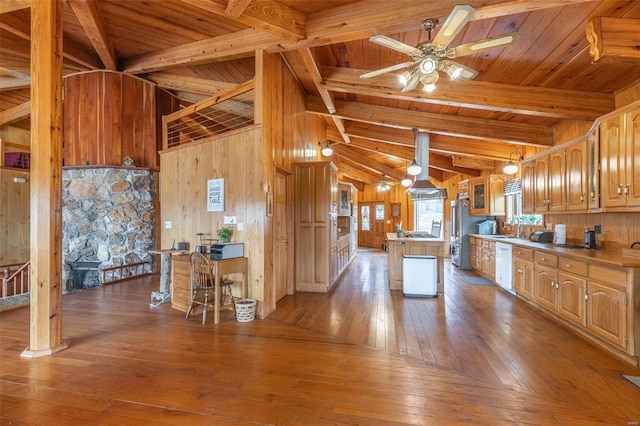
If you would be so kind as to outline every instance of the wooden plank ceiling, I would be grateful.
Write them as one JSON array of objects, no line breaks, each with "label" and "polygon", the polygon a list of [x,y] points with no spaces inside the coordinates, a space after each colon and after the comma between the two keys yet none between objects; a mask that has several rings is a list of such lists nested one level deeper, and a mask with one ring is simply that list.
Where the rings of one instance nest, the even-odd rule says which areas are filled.
[{"label": "wooden plank ceiling", "polygon": [[[359,74],[412,60],[407,55],[369,42],[368,37],[380,33],[414,47],[429,39],[422,22],[429,17],[443,22],[459,0],[103,0],[63,0],[64,75],[88,70],[105,69],[135,74],[171,91],[187,105],[220,93],[254,77],[254,50],[259,49],[282,54],[307,94],[307,113],[321,116],[326,123],[327,139],[336,151],[332,157],[348,180],[373,184],[386,174],[392,182],[403,178],[407,162],[414,158],[413,126],[430,133],[430,175],[439,180],[454,172],[474,176],[507,160],[513,151],[544,149],[552,144],[552,128],[564,120],[576,120],[586,123],[614,109],[614,93],[640,80],[640,58],[622,53],[592,63],[585,28],[594,17],[609,17],[607,31],[619,21],[632,29],[640,17],[640,1],[487,0],[470,2],[478,10],[448,46],[454,46],[517,30],[521,39],[515,44],[465,56],[456,60],[480,73],[471,81],[439,81],[435,92],[429,94],[419,89],[403,93],[396,77],[400,71],[360,80]],[[30,0],[7,0],[0,5],[0,123],[29,128],[28,109],[30,76]],[[639,44],[640,28],[627,33],[625,42]]]}]

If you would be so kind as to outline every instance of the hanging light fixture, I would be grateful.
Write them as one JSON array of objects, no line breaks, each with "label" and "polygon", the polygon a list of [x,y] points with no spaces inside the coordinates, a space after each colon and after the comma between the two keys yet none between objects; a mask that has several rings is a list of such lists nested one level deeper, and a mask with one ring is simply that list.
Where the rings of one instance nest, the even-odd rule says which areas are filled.
[{"label": "hanging light fixture", "polygon": [[[415,156],[410,166],[408,167],[407,172],[410,175],[415,176],[419,174],[422,170],[421,166],[417,163]],[[416,128],[411,129],[413,130],[415,136],[414,141],[414,148],[417,149],[417,135],[418,129]]]},{"label": "hanging light fixture", "polygon": [[382,179],[377,185],[376,188],[378,192],[385,192],[389,190],[390,188],[390,184],[385,180],[385,176],[383,174]]},{"label": "hanging light fixture", "polygon": [[508,162],[503,169],[503,173],[508,174],[515,174],[518,170],[518,165],[513,162],[512,157],[515,154],[519,155],[518,156],[518,163],[520,163],[525,158],[516,150],[511,153]]},{"label": "hanging light fixture", "polygon": [[[403,187],[407,187],[411,186],[412,182],[412,180],[408,173],[406,173],[404,178],[402,179],[401,184]],[[407,163],[407,150],[405,146],[405,167]]]},{"label": "hanging light fixture", "polygon": [[333,153],[333,151],[329,144],[328,140],[327,139],[326,144],[324,147],[322,147],[320,142],[318,142],[318,146],[321,150],[322,155],[326,157],[331,156]]}]

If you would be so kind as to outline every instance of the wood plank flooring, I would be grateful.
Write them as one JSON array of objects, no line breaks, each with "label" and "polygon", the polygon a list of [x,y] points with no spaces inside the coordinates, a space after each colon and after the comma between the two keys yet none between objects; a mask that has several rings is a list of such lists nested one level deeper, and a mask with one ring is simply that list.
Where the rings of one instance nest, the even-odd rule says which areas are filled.
[{"label": "wood plank flooring", "polygon": [[447,266],[446,296],[435,299],[404,298],[401,293],[388,291],[386,253],[361,250],[331,294],[300,293],[283,299],[269,318],[248,323],[236,322],[232,312],[222,312],[222,323],[201,325],[200,318],[187,319],[168,305],[150,308],[150,292],[158,288],[159,276],[147,277],[64,296],[64,335],[72,340],[69,349],[49,357],[22,360],[20,353],[28,345],[29,309],[22,308],[0,314],[0,424],[25,425],[92,425],[275,424],[284,425],[347,424],[351,425],[432,424],[637,424],[640,420],[640,389],[621,377],[621,373],[640,376],[640,370],[619,360],[554,323],[527,304],[496,287],[464,284],[466,278],[475,274]]}]

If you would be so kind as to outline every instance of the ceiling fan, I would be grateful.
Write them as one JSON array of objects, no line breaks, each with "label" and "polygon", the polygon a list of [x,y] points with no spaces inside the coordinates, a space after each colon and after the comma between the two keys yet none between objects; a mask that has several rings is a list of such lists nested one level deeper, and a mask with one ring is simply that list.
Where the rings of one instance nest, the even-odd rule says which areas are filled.
[{"label": "ceiling fan", "polygon": [[452,80],[457,78],[467,80],[473,79],[479,72],[452,60],[455,58],[515,43],[519,38],[519,34],[515,31],[501,35],[449,48],[448,45],[462,29],[465,24],[473,17],[476,9],[469,5],[456,5],[435,37],[431,41],[431,33],[437,24],[437,20],[433,19],[424,20],[424,27],[429,35],[429,40],[415,47],[408,45],[384,35],[375,35],[370,37],[369,41],[406,54],[413,60],[363,74],[359,78],[369,78],[390,72],[412,67],[413,69],[405,71],[398,77],[403,86],[402,92],[412,91],[421,82],[424,86],[424,90],[428,92],[435,90],[435,84],[439,78],[439,71],[447,74]]}]

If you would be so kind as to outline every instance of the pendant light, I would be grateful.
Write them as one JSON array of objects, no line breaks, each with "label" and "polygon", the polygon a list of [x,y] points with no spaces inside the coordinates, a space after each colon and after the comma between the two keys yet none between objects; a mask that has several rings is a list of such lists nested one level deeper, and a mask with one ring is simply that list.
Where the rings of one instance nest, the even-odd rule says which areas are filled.
[{"label": "pendant light", "polygon": [[[404,178],[402,179],[401,184],[403,187],[407,187],[411,186],[412,182],[412,181],[408,173],[406,173]],[[405,167],[407,163],[407,150],[405,147]]]},{"label": "pendant light", "polygon": [[[408,167],[407,172],[410,175],[415,176],[421,173],[422,169],[420,165],[417,162],[415,156],[410,166]],[[414,149],[418,150],[417,149],[417,138],[418,130],[417,128],[413,128],[414,136],[415,134],[414,141]]]},{"label": "pendant light", "polygon": [[327,157],[332,155],[333,153],[333,151],[329,144],[328,140],[327,139],[326,144],[324,147],[321,147],[321,143],[319,141],[318,144],[319,148],[321,148],[321,152],[323,156]]}]

